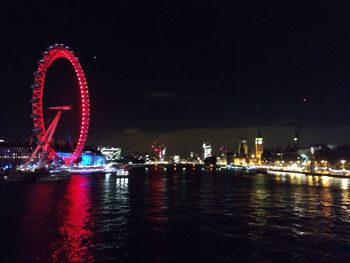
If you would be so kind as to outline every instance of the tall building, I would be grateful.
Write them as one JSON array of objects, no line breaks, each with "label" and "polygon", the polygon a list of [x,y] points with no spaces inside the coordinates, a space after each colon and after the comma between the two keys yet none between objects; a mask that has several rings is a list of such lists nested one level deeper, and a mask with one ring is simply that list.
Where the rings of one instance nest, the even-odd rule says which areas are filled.
[{"label": "tall building", "polygon": [[166,146],[162,144],[155,143],[152,145],[152,149],[156,157],[157,157],[158,161],[164,161],[164,159],[166,151]]},{"label": "tall building", "polygon": [[211,157],[212,155],[212,147],[210,143],[208,143],[204,142],[202,147],[203,151],[203,162],[207,157]]},{"label": "tall building", "polygon": [[256,138],[255,139],[255,153],[256,159],[258,164],[261,164],[261,157],[263,153],[264,149],[263,151],[263,138],[261,134],[260,130],[258,130],[258,134]]},{"label": "tall building", "polygon": [[243,137],[239,137],[238,144],[238,157],[243,158],[243,157],[247,157],[249,154],[248,149],[248,145],[247,140]]},{"label": "tall building", "polygon": [[230,164],[234,162],[234,158],[235,156],[234,152],[230,149],[229,148],[226,152],[227,164]]}]

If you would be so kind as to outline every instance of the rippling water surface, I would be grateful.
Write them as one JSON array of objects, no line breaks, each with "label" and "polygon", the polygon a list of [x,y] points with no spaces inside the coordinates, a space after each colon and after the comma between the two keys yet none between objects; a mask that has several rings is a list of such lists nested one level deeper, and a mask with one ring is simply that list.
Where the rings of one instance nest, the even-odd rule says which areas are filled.
[{"label": "rippling water surface", "polygon": [[202,262],[350,262],[350,208],[349,179],[295,175],[230,175],[223,173],[176,173],[168,174],[158,171],[147,171],[141,170],[133,170],[130,177],[125,179],[110,175],[91,176],[75,175],[66,181],[42,183],[0,183],[0,220],[1,262]]}]

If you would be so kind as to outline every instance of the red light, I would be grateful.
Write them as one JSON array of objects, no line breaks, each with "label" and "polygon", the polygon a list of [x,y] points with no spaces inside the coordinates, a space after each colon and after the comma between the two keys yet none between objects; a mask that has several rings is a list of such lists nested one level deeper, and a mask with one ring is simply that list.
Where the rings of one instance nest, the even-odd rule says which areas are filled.
[{"label": "red light", "polygon": [[[81,123],[82,128],[81,128],[79,136],[79,140],[75,149],[72,155],[65,159],[65,163],[71,163],[75,161],[80,155],[84,146],[84,143],[86,140],[88,130],[89,118],[88,120],[89,115],[86,114],[87,118],[85,118],[85,112],[89,113],[89,100],[88,93],[85,76],[81,65],[77,58],[73,53],[73,52],[61,45],[51,46],[48,52],[44,53],[42,61],[44,62],[39,65],[37,71],[40,73],[35,75],[34,83],[38,83],[39,87],[38,89],[33,90],[32,96],[33,100],[35,98],[39,99],[37,102],[32,102],[32,113],[42,117],[38,119],[33,119],[34,127],[44,131],[37,135],[38,140],[42,140],[46,130],[44,124],[42,104],[43,89],[46,73],[51,64],[57,59],[62,57],[68,60],[73,66],[80,85],[81,99],[82,108]],[[52,156],[56,156],[54,150],[52,149],[53,152]]]}]

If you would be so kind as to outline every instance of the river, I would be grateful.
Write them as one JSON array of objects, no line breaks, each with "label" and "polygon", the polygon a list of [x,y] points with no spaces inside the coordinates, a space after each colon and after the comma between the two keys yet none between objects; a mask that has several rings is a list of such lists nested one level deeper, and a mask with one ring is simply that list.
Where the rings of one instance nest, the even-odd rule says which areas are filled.
[{"label": "river", "polygon": [[166,172],[159,170],[134,169],[128,178],[118,178],[113,175],[73,175],[69,180],[41,183],[0,183],[0,242],[1,262],[218,262],[350,262],[350,180],[346,179],[288,174],[248,175],[230,175],[223,172]]}]

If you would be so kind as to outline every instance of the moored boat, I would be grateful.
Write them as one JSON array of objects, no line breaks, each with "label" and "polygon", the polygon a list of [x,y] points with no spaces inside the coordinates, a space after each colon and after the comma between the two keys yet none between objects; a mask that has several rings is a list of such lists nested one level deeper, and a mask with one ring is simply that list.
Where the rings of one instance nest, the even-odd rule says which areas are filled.
[{"label": "moored boat", "polygon": [[39,182],[54,181],[67,179],[69,178],[71,174],[69,171],[59,170],[41,170],[39,171],[17,171],[9,173],[3,176],[3,180],[6,182]]},{"label": "moored boat", "polygon": [[267,174],[267,169],[262,167],[254,166],[249,166],[233,165],[229,165],[228,164],[227,169],[230,173],[245,174]]}]

